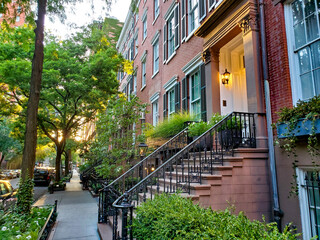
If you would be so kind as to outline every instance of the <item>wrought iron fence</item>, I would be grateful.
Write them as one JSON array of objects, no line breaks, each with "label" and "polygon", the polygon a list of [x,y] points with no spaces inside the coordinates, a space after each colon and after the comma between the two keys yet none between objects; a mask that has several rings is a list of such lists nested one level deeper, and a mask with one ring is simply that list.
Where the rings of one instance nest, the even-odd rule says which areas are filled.
[{"label": "wrought iron fence", "polygon": [[[217,167],[223,165],[223,157],[226,155],[232,155],[235,148],[243,147],[256,148],[256,135],[255,114],[251,113],[244,113],[234,112],[227,116],[199,137],[173,155],[170,159],[166,161],[154,171],[140,181],[134,186],[116,200],[112,205],[115,209],[113,221],[113,240],[124,239],[132,239],[132,231],[131,227],[126,226],[127,222],[123,222],[122,218],[117,214],[120,212],[124,215],[130,212],[129,220],[131,221],[132,210],[141,202],[147,199],[153,199],[155,194],[164,193],[175,193],[177,192],[191,194],[191,184],[196,183],[201,184],[203,174],[212,174],[216,171]],[[126,231],[120,230],[126,227]]]},{"label": "wrought iron fence", "polygon": [[179,133],[164,144],[132,167],[126,172],[108,185],[104,185],[103,189],[100,190],[99,197],[99,212],[98,223],[106,223],[108,220],[108,216],[113,216],[114,212],[112,205],[113,202],[124,193],[150,174],[157,169],[158,165],[156,163],[155,159],[160,157],[162,162],[165,162],[188,144],[188,138],[187,127]]}]

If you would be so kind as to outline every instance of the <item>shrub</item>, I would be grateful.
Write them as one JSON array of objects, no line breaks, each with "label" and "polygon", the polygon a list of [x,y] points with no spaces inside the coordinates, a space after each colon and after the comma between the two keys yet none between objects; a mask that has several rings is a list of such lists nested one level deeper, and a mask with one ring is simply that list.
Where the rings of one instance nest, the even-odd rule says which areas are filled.
[{"label": "shrub", "polygon": [[38,239],[38,234],[41,229],[44,225],[51,211],[52,207],[48,207],[46,208],[32,208],[30,214],[20,214],[14,211],[6,214],[0,211],[0,239]]},{"label": "shrub", "polygon": [[199,136],[201,135],[209,129],[210,129],[211,126],[210,123],[204,122],[203,121],[196,123],[192,123],[188,128],[188,136],[190,137]]},{"label": "shrub", "polygon": [[257,221],[251,221],[241,212],[237,215],[232,214],[230,210],[220,211],[214,211],[202,208],[198,205],[194,205],[191,200],[181,197],[177,194],[170,195],[166,194],[156,195],[154,200],[149,200],[137,208],[136,212],[136,216],[133,222],[133,234],[136,239],[152,240],[179,239],[188,239],[192,240],[199,239],[263,239],[272,239],[282,240],[296,239],[297,235],[287,228],[280,234],[275,223],[268,224]]},{"label": "shrub", "polygon": [[184,113],[177,113],[172,116],[168,119],[165,120],[161,123],[155,127],[152,127],[146,131],[146,135],[147,137],[156,138],[169,138],[174,136],[184,129],[186,127],[185,122],[190,121],[194,121],[195,117],[186,112],[182,112]]}]

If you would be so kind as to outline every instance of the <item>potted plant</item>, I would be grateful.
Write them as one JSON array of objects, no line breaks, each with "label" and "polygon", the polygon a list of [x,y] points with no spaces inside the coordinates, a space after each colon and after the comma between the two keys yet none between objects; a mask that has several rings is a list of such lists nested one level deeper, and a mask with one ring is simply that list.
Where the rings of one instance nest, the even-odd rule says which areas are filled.
[{"label": "potted plant", "polygon": [[[191,142],[195,140],[204,133],[211,128],[211,124],[208,122],[201,121],[199,122],[195,122],[190,124],[188,128],[188,138],[190,139],[189,141]],[[211,142],[210,135],[207,135],[205,138],[201,139],[199,143],[196,143],[195,149],[197,150],[210,149],[211,145],[212,145]]]},{"label": "potted plant", "polygon": [[51,182],[48,187],[49,192],[52,193],[55,191],[64,191],[66,187],[66,182],[65,182],[62,180],[58,181],[60,182]]}]

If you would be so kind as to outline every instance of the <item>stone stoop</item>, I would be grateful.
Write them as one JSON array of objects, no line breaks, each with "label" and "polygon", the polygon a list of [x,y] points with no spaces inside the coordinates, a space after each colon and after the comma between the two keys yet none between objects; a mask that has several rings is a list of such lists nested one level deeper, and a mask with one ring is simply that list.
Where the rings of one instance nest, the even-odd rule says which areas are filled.
[{"label": "stone stoop", "polygon": [[[235,214],[241,211],[245,212],[246,216],[253,220],[262,220],[262,215],[265,215],[267,221],[271,218],[271,205],[268,168],[268,149],[239,149],[235,150],[235,158],[241,157],[242,161],[237,160],[235,165],[231,159],[226,158],[224,162],[226,166],[216,167],[221,175],[221,180],[216,179],[206,180],[205,184],[211,184],[211,192],[210,197],[206,196],[202,196],[196,192],[195,194],[200,196],[198,202],[202,207],[210,207],[214,210],[223,210],[229,207],[235,207]],[[232,168],[231,169],[226,167],[227,166]]]}]

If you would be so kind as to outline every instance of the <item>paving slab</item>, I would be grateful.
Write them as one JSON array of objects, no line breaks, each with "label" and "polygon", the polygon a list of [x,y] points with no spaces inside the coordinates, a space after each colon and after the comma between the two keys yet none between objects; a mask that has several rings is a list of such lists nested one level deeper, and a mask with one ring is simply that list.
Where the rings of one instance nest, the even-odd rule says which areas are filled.
[{"label": "paving slab", "polygon": [[98,205],[96,199],[92,198],[91,194],[87,191],[83,191],[80,182],[79,174],[74,170],[70,183],[67,183],[65,191],[56,191],[52,194],[47,193],[38,200],[33,206],[41,206],[50,204],[54,204],[55,200],[58,200],[58,206],[57,208],[58,212],[57,223],[54,231],[53,240],[73,240],[77,239],[84,240],[100,240],[97,230]]}]

